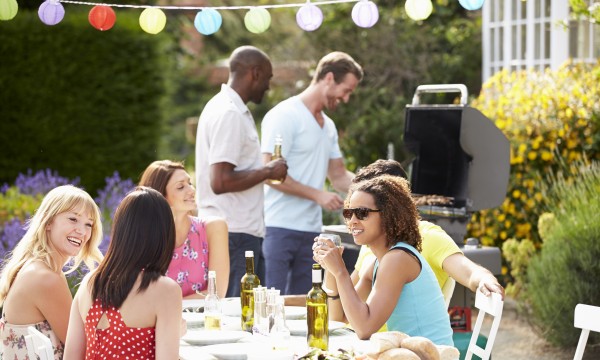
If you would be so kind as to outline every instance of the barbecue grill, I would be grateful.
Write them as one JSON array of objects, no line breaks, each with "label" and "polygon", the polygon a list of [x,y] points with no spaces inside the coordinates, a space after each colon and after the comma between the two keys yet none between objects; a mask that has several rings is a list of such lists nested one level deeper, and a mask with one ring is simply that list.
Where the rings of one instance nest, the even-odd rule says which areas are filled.
[{"label": "barbecue grill", "polygon": [[[444,229],[461,248],[467,257],[490,270],[494,275],[501,274],[501,257],[499,248],[480,246],[478,239],[468,239],[465,244],[466,227],[473,212],[500,206],[505,198],[510,172],[510,146],[506,137],[490,120],[477,110],[466,105],[468,94],[466,87],[460,83],[447,85],[422,85],[417,88],[411,105],[407,105],[405,115],[404,142],[408,151],[413,157],[407,169],[412,191],[417,198],[418,207],[423,219],[435,223]],[[421,104],[421,95],[427,93],[451,93],[460,92],[460,104]],[[451,304],[461,306],[471,306],[471,297],[468,290],[457,285]],[[427,201],[419,201],[419,197],[423,197]]]}]

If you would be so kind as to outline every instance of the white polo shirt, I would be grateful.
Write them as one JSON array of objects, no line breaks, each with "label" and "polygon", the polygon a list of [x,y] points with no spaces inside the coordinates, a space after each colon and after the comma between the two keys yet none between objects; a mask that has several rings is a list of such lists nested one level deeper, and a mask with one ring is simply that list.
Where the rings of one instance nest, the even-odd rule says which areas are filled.
[{"label": "white polo shirt", "polygon": [[197,130],[196,145],[196,160],[195,167],[197,183],[196,198],[199,205],[199,216],[220,216],[225,218],[230,232],[245,233],[260,237],[264,237],[265,232],[263,210],[264,196],[262,182],[244,191],[227,193],[218,195],[213,192],[210,183],[210,166],[215,163],[226,162],[234,165],[236,171],[251,170],[263,167],[259,138],[254,120],[249,110],[239,95],[227,85],[223,84],[220,92],[213,97],[206,105],[201,113]]}]

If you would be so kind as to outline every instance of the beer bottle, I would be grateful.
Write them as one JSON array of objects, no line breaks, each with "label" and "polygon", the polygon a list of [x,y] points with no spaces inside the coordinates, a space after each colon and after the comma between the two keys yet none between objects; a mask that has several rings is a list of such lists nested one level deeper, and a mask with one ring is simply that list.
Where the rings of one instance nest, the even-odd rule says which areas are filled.
[{"label": "beer bottle", "polygon": [[[275,139],[275,143],[274,150],[272,157],[272,160],[274,160],[282,158],[282,146],[283,140],[281,136],[282,135],[277,135]],[[269,181],[273,184],[280,184],[282,183],[284,179],[273,179]]]}]

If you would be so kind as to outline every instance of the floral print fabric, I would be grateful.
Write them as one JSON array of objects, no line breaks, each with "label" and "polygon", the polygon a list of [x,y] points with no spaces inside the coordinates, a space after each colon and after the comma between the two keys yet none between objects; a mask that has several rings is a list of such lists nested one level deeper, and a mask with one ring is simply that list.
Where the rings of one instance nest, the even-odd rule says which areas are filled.
[{"label": "floral print fabric", "polygon": [[35,324],[21,325],[15,325],[6,322],[4,315],[0,319],[0,359],[9,360],[37,360],[35,359],[30,359],[28,355],[24,336],[28,334],[28,327],[33,326],[43,334],[49,337],[53,346],[54,358],[56,360],[60,360],[63,358],[64,344],[57,338],[50,325],[47,321],[40,322]]},{"label": "floral print fabric", "polygon": [[205,223],[197,217],[191,217],[191,226],[187,238],[182,245],[174,250],[172,259],[166,274],[178,283],[182,289],[182,294],[184,297],[207,288],[208,270],[208,246]]}]

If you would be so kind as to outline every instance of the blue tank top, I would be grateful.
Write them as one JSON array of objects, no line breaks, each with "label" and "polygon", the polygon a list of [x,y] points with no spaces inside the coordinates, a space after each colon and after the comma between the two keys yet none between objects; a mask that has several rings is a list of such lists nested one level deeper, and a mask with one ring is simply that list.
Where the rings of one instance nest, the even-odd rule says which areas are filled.
[{"label": "blue tank top", "polygon": [[[403,250],[417,257],[421,265],[421,270],[417,278],[411,282],[404,285],[399,299],[387,323],[388,330],[403,332],[411,336],[422,336],[427,338],[438,345],[448,345],[453,346],[452,331],[448,314],[442,293],[432,269],[419,252],[412,246],[402,242],[398,242],[390,248]],[[373,278],[375,283],[378,266],[378,261],[375,262]]]}]

